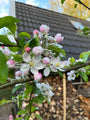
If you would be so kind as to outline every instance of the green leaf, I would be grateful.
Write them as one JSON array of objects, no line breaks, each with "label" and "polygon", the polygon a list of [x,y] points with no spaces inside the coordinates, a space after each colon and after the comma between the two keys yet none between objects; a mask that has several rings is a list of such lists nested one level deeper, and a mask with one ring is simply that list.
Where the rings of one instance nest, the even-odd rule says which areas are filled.
[{"label": "green leaf", "polygon": [[42,103],[44,100],[45,99],[43,95],[40,94],[40,95],[35,98],[34,101],[34,102],[38,104],[42,104]]},{"label": "green leaf", "polygon": [[85,26],[82,30],[85,35],[89,36],[90,30],[90,28],[87,26]]},{"label": "green leaf", "polygon": [[80,2],[80,0],[79,0],[75,0],[73,1]]},{"label": "green leaf", "polygon": [[24,119],[25,120],[29,120],[30,115],[26,115]]},{"label": "green leaf", "polygon": [[88,81],[88,77],[85,72],[80,71],[77,73],[77,77],[78,75],[81,76],[84,80],[85,82]]},{"label": "green leaf", "polygon": [[14,35],[17,27],[16,24],[16,23],[21,22],[19,20],[11,16],[8,16],[0,18],[0,28],[7,27]]},{"label": "green leaf", "polygon": [[6,62],[6,58],[4,54],[0,51],[0,82],[2,83],[6,83],[6,82],[8,75],[8,68]]},{"label": "green leaf", "polygon": [[63,78],[63,73],[62,72],[58,70],[58,74]]},{"label": "green leaf", "polygon": [[64,57],[65,55],[65,51],[55,44],[50,44],[52,45],[48,45],[48,49],[51,50],[53,50],[51,51],[57,54],[61,53]]},{"label": "green leaf", "polygon": [[76,8],[78,4],[76,4],[75,3],[74,8]]},{"label": "green leaf", "polygon": [[65,1],[66,0],[61,0],[62,5]]},{"label": "green leaf", "polygon": [[28,95],[32,92],[33,86],[33,85],[28,84],[30,83],[26,83],[26,91],[25,89],[23,96],[24,94],[24,98],[28,98],[29,96]]},{"label": "green leaf", "polygon": [[22,62],[23,60],[22,55],[20,54],[17,54],[13,55],[13,60],[17,62]]},{"label": "green leaf", "polygon": [[12,44],[12,42],[7,38],[8,37],[4,35],[0,35],[0,42],[1,42],[5,44]]},{"label": "green leaf", "polygon": [[18,37],[25,37],[30,39],[31,37],[29,33],[25,32],[20,32],[22,33],[19,33]]},{"label": "green leaf", "polygon": [[29,46],[31,49],[36,46],[39,46],[39,42],[37,38],[34,38],[29,41]]},{"label": "green leaf", "polygon": [[75,58],[73,57],[71,57],[69,61],[71,62],[72,65],[75,61]]},{"label": "green leaf", "polygon": [[6,100],[4,99],[0,101],[0,105],[1,105],[5,104],[13,101],[9,100]]},{"label": "green leaf", "polygon": [[[16,44],[10,41],[7,37],[8,36],[2,35],[0,35],[0,42],[4,43],[5,44],[16,45]],[[14,52],[18,51],[18,47],[9,47],[10,50]]]},{"label": "green leaf", "polygon": [[31,108],[31,113],[35,111],[36,109],[33,105]]},{"label": "green leaf", "polygon": [[85,52],[81,53],[79,57],[84,60],[82,61],[85,62],[88,60],[88,59],[90,55],[90,51]]},{"label": "green leaf", "polygon": [[36,114],[35,113],[35,117],[39,118],[39,120],[43,120],[43,119],[40,115]]},{"label": "green leaf", "polygon": [[12,93],[14,93],[24,85],[21,85],[23,84],[19,85],[13,88]]},{"label": "green leaf", "polygon": [[17,114],[18,115],[26,114],[28,112],[24,110],[20,110]]},{"label": "green leaf", "polygon": [[19,44],[19,46],[21,49],[24,48],[25,43],[25,39],[22,37],[21,37],[18,44]]}]

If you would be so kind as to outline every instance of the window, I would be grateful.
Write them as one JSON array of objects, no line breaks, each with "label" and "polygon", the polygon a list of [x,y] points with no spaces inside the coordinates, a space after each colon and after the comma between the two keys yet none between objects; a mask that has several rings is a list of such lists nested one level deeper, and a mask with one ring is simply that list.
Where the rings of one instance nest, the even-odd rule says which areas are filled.
[{"label": "window", "polygon": [[83,29],[85,27],[79,22],[78,22],[70,20],[70,21],[76,29]]}]

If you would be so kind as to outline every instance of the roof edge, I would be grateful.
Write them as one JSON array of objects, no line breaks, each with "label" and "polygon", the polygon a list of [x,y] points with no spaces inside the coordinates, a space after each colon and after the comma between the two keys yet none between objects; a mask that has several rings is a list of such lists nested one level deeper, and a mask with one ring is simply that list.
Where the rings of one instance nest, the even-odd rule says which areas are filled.
[{"label": "roof edge", "polygon": [[52,12],[56,14],[60,14],[65,16],[68,17],[70,18],[68,19],[72,18],[77,19],[81,21],[87,21],[85,22],[90,23],[90,21],[83,19],[72,16],[62,13],[55,11],[43,8],[37,6],[31,5],[26,3],[20,2],[15,1],[15,3],[20,3],[21,4],[30,6],[35,7],[39,9],[41,9]]}]

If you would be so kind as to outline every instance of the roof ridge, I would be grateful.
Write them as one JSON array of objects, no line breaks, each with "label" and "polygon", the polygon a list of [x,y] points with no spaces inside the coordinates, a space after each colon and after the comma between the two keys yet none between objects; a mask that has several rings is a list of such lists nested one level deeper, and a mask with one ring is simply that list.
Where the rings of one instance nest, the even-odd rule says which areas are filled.
[{"label": "roof ridge", "polygon": [[89,23],[90,21],[85,20],[80,18],[75,18],[77,17],[72,16],[62,13],[51,10],[50,10],[36,6],[25,3],[15,1],[15,3],[18,3],[29,6],[40,9],[47,11],[52,12],[55,14],[63,15],[64,16],[76,19],[81,21],[85,21],[85,22]]}]

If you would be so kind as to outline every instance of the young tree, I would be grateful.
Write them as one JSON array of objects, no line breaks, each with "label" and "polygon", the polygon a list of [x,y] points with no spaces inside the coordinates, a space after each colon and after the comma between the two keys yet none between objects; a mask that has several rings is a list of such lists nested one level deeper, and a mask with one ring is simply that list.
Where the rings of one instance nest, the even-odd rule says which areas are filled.
[{"label": "young tree", "polygon": [[[61,12],[72,16],[84,19],[86,19],[90,17],[90,0],[80,0],[82,1],[79,0],[49,0],[50,8],[52,10]],[[65,3],[61,4],[62,1],[63,1]]]}]

